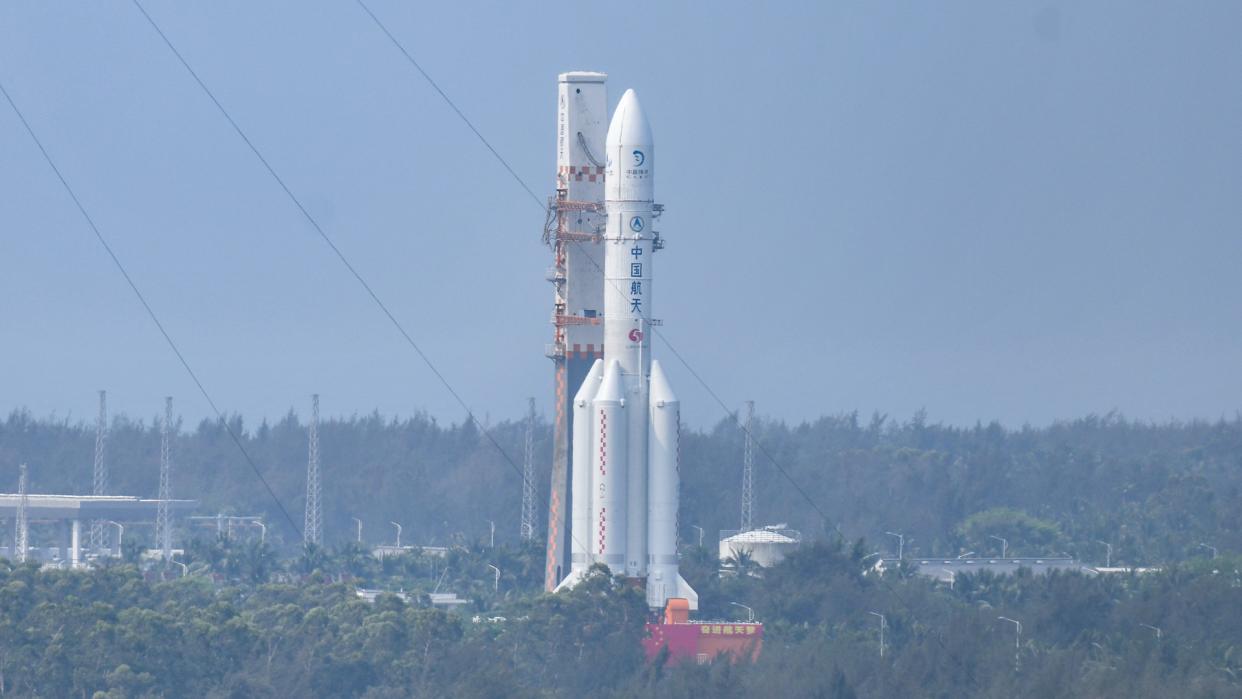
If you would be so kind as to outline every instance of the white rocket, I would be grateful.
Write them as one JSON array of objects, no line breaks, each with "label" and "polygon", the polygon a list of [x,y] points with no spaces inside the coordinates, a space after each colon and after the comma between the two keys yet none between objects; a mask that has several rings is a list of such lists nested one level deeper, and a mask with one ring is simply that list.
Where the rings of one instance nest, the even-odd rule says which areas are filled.
[{"label": "white rocket", "polygon": [[655,236],[652,226],[656,209],[653,198],[654,146],[650,125],[633,90],[625,91],[613,116],[606,137],[604,268],[604,360],[596,360],[574,399],[571,509],[573,538],[570,573],[557,589],[574,585],[594,563],[604,563],[614,574],[645,579],[648,606],[662,608],[670,597],[684,597],[697,610],[697,594],[679,574],[676,544],[679,497],[679,404],[658,362],[652,362],[650,351],[651,306]]}]

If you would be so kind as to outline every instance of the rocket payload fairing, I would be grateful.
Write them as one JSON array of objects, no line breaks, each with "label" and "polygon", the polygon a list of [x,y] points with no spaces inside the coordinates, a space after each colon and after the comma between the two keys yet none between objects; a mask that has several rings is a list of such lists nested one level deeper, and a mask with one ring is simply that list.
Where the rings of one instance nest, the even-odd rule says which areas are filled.
[{"label": "rocket payload fairing", "polygon": [[687,598],[692,609],[697,609],[697,594],[679,574],[676,545],[680,482],[678,469],[680,421],[679,404],[658,362],[651,361],[650,338],[653,271],[652,254],[659,247],[652,223],[657,211],[653,196],[655,153],[650,125],[633,89],[625,91],[612,118],[606,136],[604,267],[604,358],[596,360],[574,397],[571,512],[574,535],[570,574],[557,589],[574,585],[594,563],[603,563],[615,574],[645,579],[648,606],[662,608],[670,597]]}]

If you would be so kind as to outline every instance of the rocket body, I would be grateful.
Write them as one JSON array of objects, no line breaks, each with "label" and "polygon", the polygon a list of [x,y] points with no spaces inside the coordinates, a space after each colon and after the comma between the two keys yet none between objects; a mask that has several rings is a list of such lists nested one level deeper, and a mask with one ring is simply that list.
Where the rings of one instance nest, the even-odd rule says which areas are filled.
[{"label": "rocket body", "polygon": [[647,436],[648,376],[650,372],[650,323],[652,280],[652,239],[654,149],[650,125],[634,92],[628,89],[621,99],[611,121],[606,138],[605,200],[606,208],[604,286],[604,355],[618,362],[631,417],[627,437],[627,507],[624,570],[627,577],[644,577],[647,569]]},{"label": "rocket body", "polygon": [[[650,337],[653,285],[654,220],[654,143],[649,122],[634,92],[630,89],[621,97],[606,136],[604,262],[604,326],[603,339],[605,362],[597,362],[575,396],[574,477],[573,517],[576,531],[583,501],[589,497],[589,540],[586,561],[573,561],[570,575],[560,587],[574,584],[591,564],[605,563],[613,574],[646,579],[649,606],[662,608],[669,597],[686,597],[697,610],[697,595],[679,575],[676,549],[679,496],[679,404],[658,364],[652,362]],[[591,452],[589,471],[579,461],[582,457],[578,417],[587,415],[588,405]],[[590,481],[579,491],[579,474],[585,471]]]}]

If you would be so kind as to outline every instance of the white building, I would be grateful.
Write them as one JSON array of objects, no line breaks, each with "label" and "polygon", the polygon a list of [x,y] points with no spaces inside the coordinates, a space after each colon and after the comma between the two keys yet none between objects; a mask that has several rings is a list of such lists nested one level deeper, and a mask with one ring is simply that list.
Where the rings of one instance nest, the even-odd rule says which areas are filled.
[{"label": "white building", "polygon": [[763,567],[769,567],[778,563],[801,543],[801,532],[783,528],[785,525],[775,525],[748,531],[727,530],[722,532],[719,544],[719,558],[723,562],[735,557],[739,553],[748,554],[754,562]]}]

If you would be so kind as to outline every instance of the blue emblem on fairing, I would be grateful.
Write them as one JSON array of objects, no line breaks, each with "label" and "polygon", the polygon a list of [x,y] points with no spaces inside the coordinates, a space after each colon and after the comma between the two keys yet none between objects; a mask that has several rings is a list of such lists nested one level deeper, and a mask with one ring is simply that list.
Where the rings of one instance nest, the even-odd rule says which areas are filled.
[{"label": "blue emblem on fairing", "polygon": [[640,150],[634,150],[632,154],[634,158],[634,163],[636,167],[641,166],[645,163],[645,154]]},{"label": "blue emblem on fairing", "polygon": [[635,232],[641,232],[644,227],[644,223],[642,217],[636,216],[631,219],[630,224],[630,228]]}]

